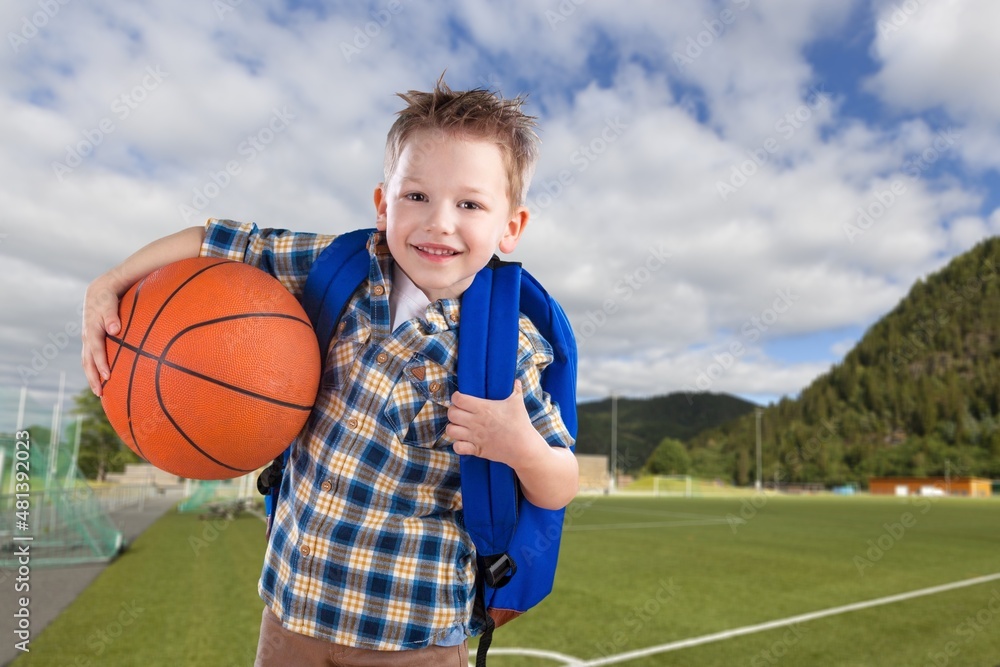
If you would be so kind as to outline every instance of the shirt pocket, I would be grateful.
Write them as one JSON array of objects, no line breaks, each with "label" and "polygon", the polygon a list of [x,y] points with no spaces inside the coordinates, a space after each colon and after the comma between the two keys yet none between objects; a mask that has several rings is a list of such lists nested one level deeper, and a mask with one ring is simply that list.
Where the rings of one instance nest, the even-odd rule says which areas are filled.
[{"label": "shirt pocket", "polygon": [[355,361],[369,340],[370,330],[355,319],[341,319],[334,336],[333,341],[327,353],[321,383],[322,389],[333,392],[339,392],[349,383],[351,371]]},{"label": "shirt pocket", "polygon": [[443,447],[454,443],[445,433],[448,422],[447,412],[451,404],[451,396],[457,389],[456,379],[440,365],[418,356],[407,363],[401,376],[394,387],[384,409],[384,419],[402,444],[426,448]]}]

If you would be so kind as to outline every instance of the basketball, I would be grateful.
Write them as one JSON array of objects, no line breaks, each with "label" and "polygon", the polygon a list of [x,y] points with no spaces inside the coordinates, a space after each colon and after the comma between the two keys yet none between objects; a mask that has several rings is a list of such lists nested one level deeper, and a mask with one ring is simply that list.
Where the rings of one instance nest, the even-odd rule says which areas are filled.
[{"label": "basketball", "polygon": [[294,296],[277,280],[260,269],[238,262],[205,257],[182,260],[161,268],[134,285],[122,296],[119,306],[121,329],[117,336],[107,335],[106,346],[111,373],[103,388],[102,405],[115,431],[134,452],[156,467],[184,478],[207,480],[234,478],[257,470],[284,451],[301,430],[311,410],[318,389],[321,363],[317,339],[308,317]]}]

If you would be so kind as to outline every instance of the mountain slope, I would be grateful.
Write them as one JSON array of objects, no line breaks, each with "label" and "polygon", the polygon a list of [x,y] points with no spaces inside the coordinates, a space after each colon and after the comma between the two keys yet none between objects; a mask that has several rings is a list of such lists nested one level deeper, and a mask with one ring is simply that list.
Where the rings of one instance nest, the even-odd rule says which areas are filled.
[{"label": "mountain slope", "polygon": [[[637,471],[641,466],[664,437],[686,440],[706,429],[712,428],[752,411],[755,405],[731,395],[702,393],[694,394],[675,393],[646,399],[618,398],[618,448],[619,470]],[[611,398],[602,401],[578,404],[579,430],[576,448],[577,453],[610,455],[611,429]]]},{"label": "mountain slope", "polygon": [[[871,475],[977,475],[1000,477],[1000,275],[1000,238],[990,238],[954,260],[942,270],[916,283],[896,308],[871,327],[844,360],[813,382],[796,400],[786,399],[765,409],[763,417],[763,477],[834,484],[849,481],[863,482]],[[753,476],[755,421],[752,415],[694,436],[687,444],[693,456],[718,461],[720,467],[699,473],[731,476],[736,483],[747,483]]]}]

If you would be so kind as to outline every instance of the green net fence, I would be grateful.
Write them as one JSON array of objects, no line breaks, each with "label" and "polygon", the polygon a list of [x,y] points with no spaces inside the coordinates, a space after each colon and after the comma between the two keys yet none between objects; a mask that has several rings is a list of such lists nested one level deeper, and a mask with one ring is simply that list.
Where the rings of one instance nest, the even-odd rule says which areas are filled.
[{"label": "green net fence", "polygon": [[[80,422],[71,419],[64,429],[61,425],[58,410],[53,404],[48,407],[26,394],[23,401],[20,392],[3,392],[0,396],[0,409],[6,418],[0,431],[0,567],[17,567],[18,554],[25,545],[30,545],[32,566],[67,565],[110,560],[122,549],[122,534],[107,515],[109,511],[127,504],[141,501],[147,491],[134,488],[95,489],[80,475],[76,462]],[[13,412],[23,414],[20,430],[8,414]],[[52,424],[53,429],[36,425],[44,423]]]},{"label": "green net fence", "polygon": [[52,446],[31,441],[30,431],[26,431],[27,438],[0,438],[0,451],[4,460],[2,488],[4,492],[0,499],[0,532],[3,548],[0,552],[0,567],[11,567],[17,564],[16,554],[20,545],[30,541],[33,565],[61,565],[110,560],[122,548],[122,534],[109,518],[101,496],[73,471],[64,469],[69,459],[52,452]]},{"label": "green net fence", "polygon": [[215,499],[218,492],[219,492],[221,483],[217,481],[199,481],[191,483],[191,494],[181,502],[177,508],[179,512],[192,512],[200,510]]}]

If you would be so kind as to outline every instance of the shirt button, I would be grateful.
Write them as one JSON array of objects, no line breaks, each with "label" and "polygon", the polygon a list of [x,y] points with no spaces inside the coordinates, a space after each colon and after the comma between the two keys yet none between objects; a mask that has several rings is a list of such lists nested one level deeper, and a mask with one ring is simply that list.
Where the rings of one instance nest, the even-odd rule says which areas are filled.
[{"label": "shirt button", "polygon": [[327,492],[331,491],[333,487],[332,483],[329,480],[325,481],[321,484],[321,489],[322,491]]},{"label": "shirt button", "polygon": [[355,418],[350,418],[347,422],[347,426],[352,430],[358,427],[358,420]]},{"label": "shirt button", "polygon": [[388,356],[387,353],[383,352],[379,354],[378,354],[376,358],[376,361],[380,364],[384,364],[388,360]]},{"label": "shirt button", "polygon": [[346,328],[347,322],[342,320],[338,326],[338,333],[343,333],[343,332]]},{"label": "shirt button", "polygon": [[429,390],[431,393],[435,393],[439,390],[441,386],[439,382],[435,381],[432,381],[429,386]]},{"label": "shirt button", "polygon": [[310,548],[306,545],[304,545],[300,547],[300,551],[301,555],[306,556],[307,556],[311,553]]},{"label": "shirt button", "polygon": [[458,315],[455,313],[451,313],[449,316],[450,321],[454,323],[458,323]]},{"label": "shirt button", "polygon": [[381,285],[376,285],[373,289],[373,293],[377,296],[382,296],[385,292],[385,288]]}]

